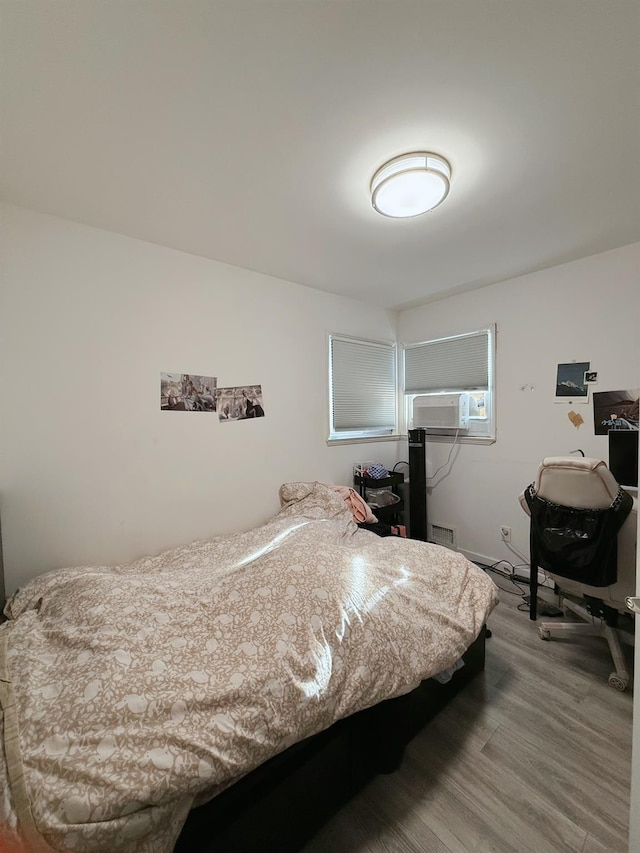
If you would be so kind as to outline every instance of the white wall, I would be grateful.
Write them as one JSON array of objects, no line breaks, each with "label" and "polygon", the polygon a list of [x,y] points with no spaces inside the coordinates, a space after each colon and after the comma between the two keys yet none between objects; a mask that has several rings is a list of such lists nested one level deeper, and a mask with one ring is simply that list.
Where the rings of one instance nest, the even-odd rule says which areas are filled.
[{"label": "white wall", "polygon": [[[195,538],[246,528],[264,520],[276,510],[278,485],[288,480],[316,479],[349,483],[353,461],[373,457],[388,465],[407,456],[406,442],[326,447],[326,331],[384,339],[395,338],[395,315],[372,306],[16,207],[3,208],[3,278],[0,294],[0,506],[8,593],[34,574],[59,566],[123,561]],[[633,245],[399,313],[398,339],[408,343],[497,323],[497,442],[490,446],[460,445],[450,474],[429,493],[429,519],[457,527],[459,548],[482,558],[525,561],[528,554],[528,524],[515,498],[532,479],[541,457],[581,448],[589,455],[606,456],[606,437],[594,436],[591,405],[577,407],[587,422],[576,431],[567,417],[568,406],[553,403],[556,363],[587,359],[599,375],[598,390],[640,386],[640,244]],[[159,372],[212,373],[221,385],[263,383],[266,418],[221,425],[215,416],[159,411]],[[450,445],[428,445],[428,474],[446,459]],[[513,548],[499,542],[499,524],[513,527]]]},{"label": "white wall", "polygon": [[[640,243],[400,312],[398,320],[398,337],[404,344],[472,330],[493,322],[497,323],[497,442],[490,446],[460,445],[450,474],[429,492],[427,513],[431,521],[457,527],[458,548],[491,561],[506,559],[515,564],[528,560],[528,522],[516,499],[521,490],[533,480],[539,463],[544,456],[562,455],[580,447],[588,455],[607,459],[607,437],[594,435],[593,405],[554,404],[557,363],[587,360],[598,373],[597,391],[640,387]],[[431,443],[427,455],[428,477],[447,457],[451,445]],[[512,548],[500,541],[499,525],[512,526]],[[576,430],[567,417],[571,407],[583,416],[585,423]],[[406,453],[406,445],[401,445],[400,452]]]},{"label": "white wall", "polygon": [[[60,566],[121,562],[190,540],[247,528],[262,522],[277,510],[279,484],[293,479],[350,482],[352,462],[371,457],[390,465],[397,456],[394,442],[327,447],[326,332],[332,331],[386,340],[395,339],[395,315],[369,305],[23,209],[3,208],[3,280],[0,298],[0,498],[7,593],[38,573]],[[266,418],[223,424],[214,415],[159,411],[160,371],[215,375],[219,386],[262,383]]]}]

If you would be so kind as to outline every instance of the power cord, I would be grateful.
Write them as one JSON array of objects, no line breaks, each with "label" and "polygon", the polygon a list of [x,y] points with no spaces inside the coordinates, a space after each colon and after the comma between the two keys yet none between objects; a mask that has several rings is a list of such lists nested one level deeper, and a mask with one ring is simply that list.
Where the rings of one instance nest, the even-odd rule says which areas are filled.
[{"label": "power cord", "polygon": [[452,453],[458,442],[459,428],[456,432],[447,460],[443,465],[441,465],[431,477],[427,477],[426,480],[429,481],[434,480],[442,469],[448,466],[451,459]]},{"label": "power cord", "polygon": [[[526,568],[530,570],[530,564],[526,563],[514,565],[506,560],[501,560],[489,566],[481,564],[477,564],[486,571],[491,572],[507,580],[515,586],[516,590],[506,588],[500,584],[496,584],[500,590],[508,594],[518,595],[523,600],[517,605],[517,609],[521,612],[530,612],[530,604],[528,586],[527,581],[516,578],[515,573],[517,568]],[[558,616],[562,614],[562,610],[554,605],[538,598],[538,612],[543,616]],[[543,570],[544,580],[548,579],[546,574]],[[504,564],[508,569],[499,568]]]},{"label": "power cord", "polygon": [[[507,580],[515,586],[516,590],[505,588],[504,586],[498,585],[501,590],[509,594],[517,595],[523,597],[526,593],[526,587],[523,582],[515,577],[515,566],[506,560],[501,560],[491,565],[482,565],[483,569]],[[510,571],[499,568],[503,564],[509,567]]]}]

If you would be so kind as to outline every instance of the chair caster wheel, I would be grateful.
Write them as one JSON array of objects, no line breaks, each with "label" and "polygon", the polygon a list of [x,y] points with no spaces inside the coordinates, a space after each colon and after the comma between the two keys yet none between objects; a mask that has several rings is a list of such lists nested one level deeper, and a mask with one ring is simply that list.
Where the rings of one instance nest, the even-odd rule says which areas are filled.
[{"label": "chair caster wheel", "polygon": [[610,686],[620,691],[625,691],[628,685],[628,678],[621,676],[616,673],[612,673],[608,678],[608,682]]},{"label": "chair caster wheel", "polygon": [[538,633],[541,639],[545,640],[549,640],[550,638],[550,632],[549,630],[542,627],[538,627]]}]

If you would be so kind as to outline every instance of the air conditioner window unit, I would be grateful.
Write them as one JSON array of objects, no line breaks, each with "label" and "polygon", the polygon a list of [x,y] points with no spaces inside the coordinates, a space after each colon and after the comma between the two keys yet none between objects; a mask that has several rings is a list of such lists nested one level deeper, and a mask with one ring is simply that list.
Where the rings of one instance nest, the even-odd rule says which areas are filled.
[{"label": "air conditioner window unit", "polygon": [[412,417],[413,428],[438,429],[469,429],[469,395],[465,393],[456,393],[454,394],[424,395],[415,396],[413,400]]}]

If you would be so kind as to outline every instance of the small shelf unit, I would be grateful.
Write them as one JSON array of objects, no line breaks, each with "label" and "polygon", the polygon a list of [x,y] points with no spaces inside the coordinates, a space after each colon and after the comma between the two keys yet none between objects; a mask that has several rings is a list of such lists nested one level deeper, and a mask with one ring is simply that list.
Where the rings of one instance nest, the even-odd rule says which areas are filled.
[{"label": "small shelf unit", "polygon": [[354,486],[357,487],[362,498],[367,502],[367,490],[372,489],[388,489],[400,500],[388,506],[380,507],[372,507],[372,511],[381,522],[392,524],[403,523],[404,503],[399,493],[399,488],[404,482],[404,474],[400,472],[391,472],[384,478],[373,478],[361,475],[354,475]]}]

